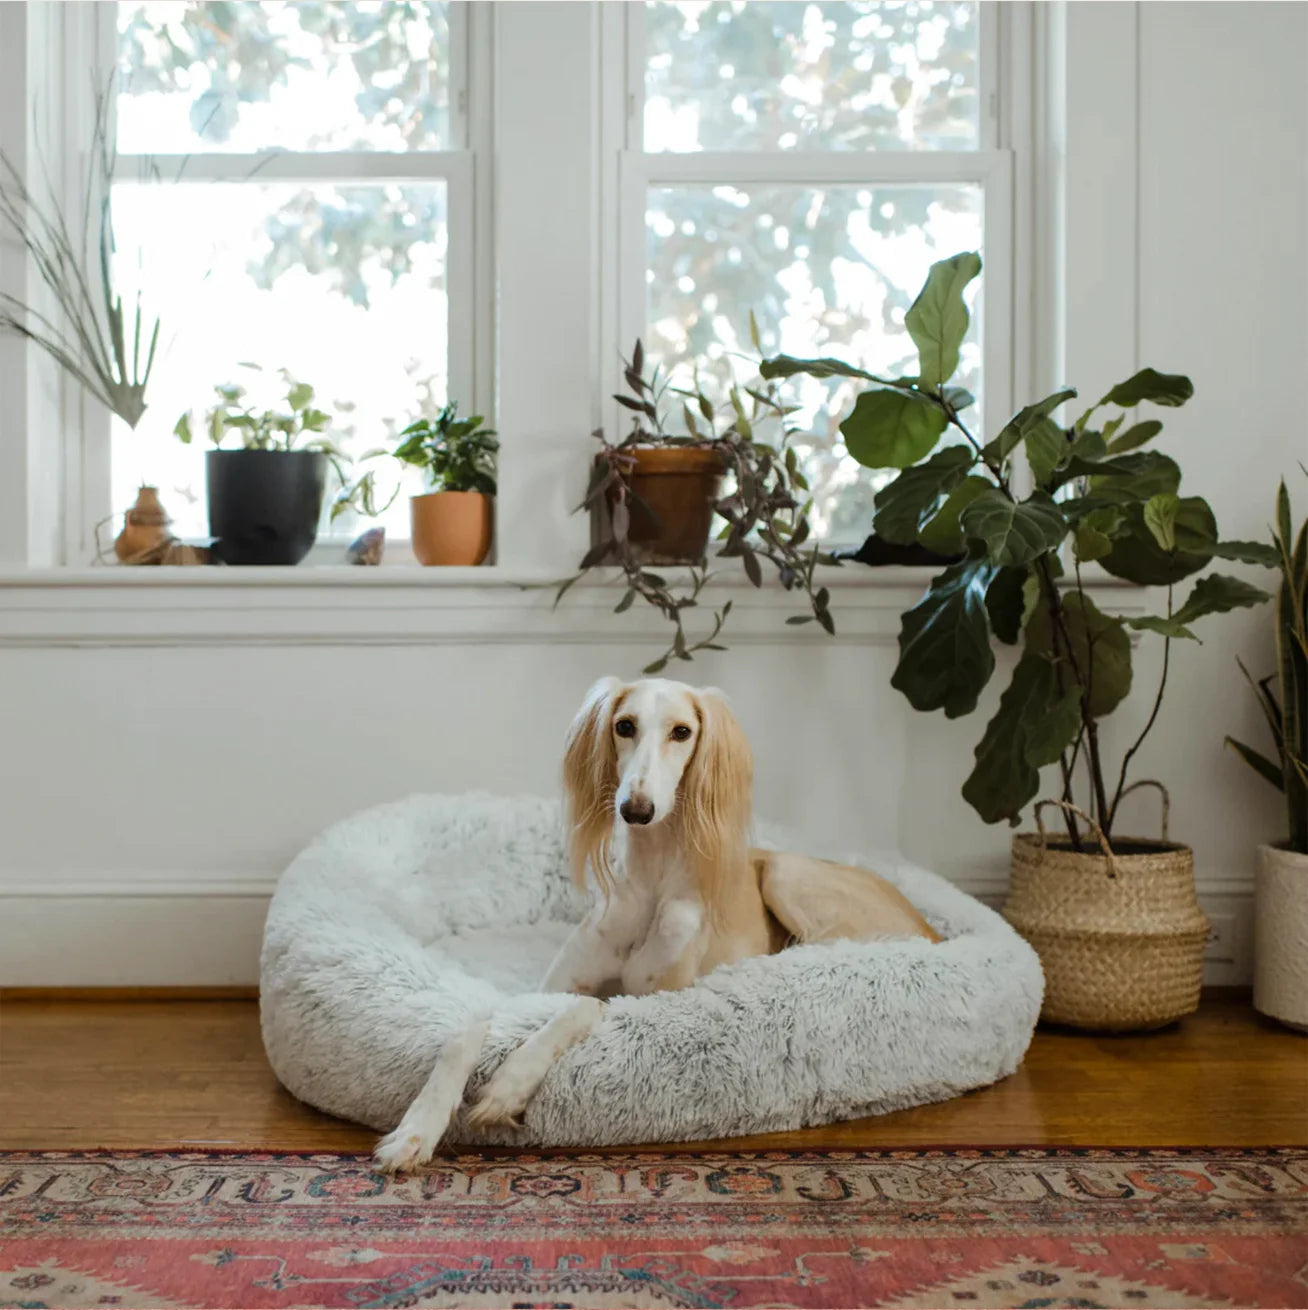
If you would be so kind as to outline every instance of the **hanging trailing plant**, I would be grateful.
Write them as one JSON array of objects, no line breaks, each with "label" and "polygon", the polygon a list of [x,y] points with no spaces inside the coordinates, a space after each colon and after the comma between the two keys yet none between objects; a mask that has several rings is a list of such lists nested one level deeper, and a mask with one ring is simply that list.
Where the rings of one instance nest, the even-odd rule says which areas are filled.
[{"label": "hanging trailing plant", "polygon": [[[1221,542],[1212,510],[1201,497],[1180,495],[1181,469],[1172,458],[1146,447],[1163,428],[1157,417],[1130,424],[1129,411],[1144,403],[1167,409],[1184,404],[1194,394],[1190,379],[1145,368],[1111,389],[1067,427],[1053,416],[1078,393],[1066,387],[1022,409],[989,441],[972,433],[962,416],[974,398],[950,384],[970,318],[963,291],[981,271],[980,255],[965,252],[935,264],[904,322],[919,354],[916,376],[882,377],[839,360],[765,359],[763,378],[847,376],[869,382],[840,426],[848,450],[865,467],[899,472],[875,498],[874,529],[881,538],[957,557],[903,617],[893,684],[916,709],[958,717],[972,713],[995,670],[994,638],[1021,651],[998,708],[975,750],[975,764],[961,792],[984,821],[1016,823],[1040,787],[1040,768],[1059,765],[1062,801],[1075,804],[1078,767],[1085,769],[1090,794],[1084,806],[1110,837],[1135,756],[1158,719],[1175,642],[1197,640],[1191,626],[1208,615],[1263,602],[1268,594],[1233,575],[1207,573],[1178,605],[1174,588],[1218,559],[1270,564],[1274,552],[1261,543]],[[1161,677],[1149,717],[1115,769],[1106,761],[1098,728],[1126,697],[1132,685],[1132,630],[1158,635],[1164,641]],[[1131,583],[1167,588],[1165,612],[1133,618],[1102,611],[1083,582],[1082,565],[1092,561]],[[1074,816],[1065,810],[1069,839],[1078,851],[1082,838]],[[1021,457],[1029,468],[1029,490],[1020,490],[1014,467]]]},{"label": "hanging trailing plant", "polygon": [[[708,634],[694,641],[684,629],[685,611],[696,608],[712,576],[705,557],[687,562],[684,576],[672,581],[654,567],[633,530],[633,519],[656,517],[632,487],[638,450],[692,448],[716,455],[727,482],[727,492],[712,501],[712,512],[726,522],[717,535],[716,559],[739,559],[746,577],[755,588],[763,585],[765,564],[772,566],[784,590],[804,592],[810,612],[786,619],[791,626],[816,622],[829,634],[836,632],[829,592],[815,577],[820,564],[835,563],[810,536],[808,485],[789,440],[796,430],[788,421],[794,410],[781,403],[777,388],[767,381],[743,389],[732,383],[725,406],[714,407],[695,376],[693,389],[674,388],[668,373],[656,365],[646,373],[642,344],[638,339],[623,371],[628,390],[614,398],[633,414],[633,428],[621,442],[611,444],[600,429],[593,434],[601,444],[580,509],[588,509],[608,528],[581,561],[581,571],[558,585],[556,604],[589,569],[606,564],[620,568],[626,587],[614,611],[624,613],[639,599],[661,613],[673,627],[670,646],[643,670],[650,675],[662,671],[672,659],[690,661],[698,651],[727,649],[719,640],[731,610],[730,599],[714,610]],[[775,434],[773,442],[763,438],[764,429]],[[675,431],[672,410],[681,422]]]}]

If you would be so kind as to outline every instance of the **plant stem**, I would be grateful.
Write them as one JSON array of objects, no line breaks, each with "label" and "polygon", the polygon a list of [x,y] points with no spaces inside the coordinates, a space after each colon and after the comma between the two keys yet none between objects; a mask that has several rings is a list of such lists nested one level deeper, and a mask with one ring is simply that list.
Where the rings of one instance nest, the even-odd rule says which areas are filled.
[{"label": "plant stem", "polygon": [[[1165,635],[1161,677],[1151,713],[1141,733],[1124,755],[1112,805],[1108,812],[1108,820],[1104,829],[1106,835],[1111,835],[1111,828],[1124,791],[1130,762],[1153,727],[1159,713],[1167,681],[1169,669],[1171,637]],[[1171,618],[1173,610],[1173,587],[1169,583],[1167,601],[1168,617]]]}]

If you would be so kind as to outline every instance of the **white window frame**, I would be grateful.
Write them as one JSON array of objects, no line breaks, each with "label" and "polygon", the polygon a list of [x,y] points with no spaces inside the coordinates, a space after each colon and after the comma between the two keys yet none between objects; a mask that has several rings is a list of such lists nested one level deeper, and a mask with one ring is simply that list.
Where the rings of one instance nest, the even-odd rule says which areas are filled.
[{"label": "white window frame", "polygon": [[[490,22],[483,5],[450,0],[450,148],[442,150],[221,152],[148,156],[164,179],[177,176],[184,159],[187,183],[206,181],[258,185],[281,183],[445,183],[448,231],[447,286],[449,395],[474,412],[493,413],[494,303],[488,234],[491,199],[488,169],[476,167],[479,146],[484,153],[489,127]],[[64,559],[70,565],[92,564],[97,554],[92,525],[125,508],[111,504],[111,417],[103,407],[77,399],[71,415],[66,389],[64,435]],[[83,4],[51,6],[60,11],[67,87],[88,89],[73,97],[65,132],[65,160],[81,160],[92,115],[91,89],[107,86],[117,58],[116,0],[91,0]],[[321,532],[306,565],[339,560],[345,537]],[[139,179],[146,155],[119,154],[114,179]],[[393,536],[392,561],[404,554],[405,542]],[[75,171],[63,181],[71,195],[81,183]]]},{"label": "white window frame", "polygon": [[[626,430],[622,411],[609,398],[621,384],[619,356],[643,325],[644,282],[633,289],[632,266],[644,278],[644,212],[630,198],[652,181],[689,178],[722,157],[661,155],[642,158],[628,146],[643,120],[643,62],[629,35],[643,7],[606,0],[538,0],[531,4],[456,4],[467,73],[466,96],[454,93],[460,151],[436,152],[471,178],[470,257],[451,263],[451,347],[471,331],[471,382],[450,381],[478,411],[494,417],[502,440],[495,567],[472,570],[412,569],[410,585],[431,589],[537,581],[570,575],[589,542],[586,515],[575,513],[595,446],[591,429]],[[982,0],[983,151],[967,152],[965,174],[987,186],[984,346],[989,414],[1062,383],[1057,291],[1060,248],[1059,136],[1032,107],[1057,101],[1039,53],[1052,40],[1045,8],[1028,0]],[[21,568],[50,563],[75,570],[90,558],[95,495],[109,495],[107,417],[78,388],[29,348],[6,341],[7,358],[26,361],[25,422],[19,435],[28,461],[27,517],[4,528],[5,557]],[[73,195],[91,114],[90,95],[114,48],[109,0],[5,6],[27,37],[27,93],[54,125],[45,146],[64,145],[60,183]],[[862,182],[939,176],[941,157],[854,155],[836,162]],[[779,151],[780,159],[740,155],[733,176],[755,179],[774,167],[784,180],[831,180],[820,158]],[[318,588],[345,578],[364,586],[358,571],[299,567],[294,581]],[[836,580],[843,588],[894,585],[893,570],[857,570]],[[207,570],[165,570],[161,586],[208,586]],[[95,569],[96,583],[145,583],[140,570]],[[223,587],[251,584],[258,570],[223,570]],[[453,303],[459,277],[473,288],[466,312]],[[413,161],[401,155],[382,163],[411,178]],[[108,16],[110,41],[92,21],[97,11]]]},{"label": "white window frame", "polygon": [[[614,70],[602,99],[607,113],[622,125],[612,133],[620,142],[606,182],[605,232],[612,235],[603,260],[612,277],[604,318],[604,339],[627,349],[646,329],[646,197],[650,186],[686,184],[791,184],[876,186],[887,184],[956,182],[979,185],[983,192],[983,294],[981,298],[984,389],[980,431],[992,430],[1013,412],[1013,396],[1024,393],[1032,374],[1029,313],[1015,313],[1020,296],[1030,297],[1029,273],[1018,285],[1015,253],[1030,236],[1030,163],[1018,155],[1031,126],[1031,17],[1029,4],[982,0],[980,11],[979,65],[980,141],[975,151],[828,151],[646,152],[643,148],[644,94],[644,3],[605,6],[605,67]],[[622,387],[618,353],[610,349],[600,365],[606,396]],[[628,425],[620,405],[609,400],[604,420],[619,432]]]}]

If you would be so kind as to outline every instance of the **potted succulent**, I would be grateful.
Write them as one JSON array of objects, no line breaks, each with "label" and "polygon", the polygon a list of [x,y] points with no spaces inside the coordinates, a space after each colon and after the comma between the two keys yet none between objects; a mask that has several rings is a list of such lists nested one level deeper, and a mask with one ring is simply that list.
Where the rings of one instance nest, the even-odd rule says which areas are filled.
[{"label": "potted succulent", "polygon": [[1279,490],[1273,539],[1276,565],[1282,574],[1275,603],[1277,673],[1256,683],[1247,673],[1274,738],[1275,760],[1228,736],[1227,742],[1262,776],[1284,794],[1289,835],[1283,843],[1260,846],[1255,888],[1254,1006],[1260,1011],[1300,1030],[1308,1030],[1308,520],[1293,533],[1289,496],[1283,481]]},{"label": "potted succulent", "polygon": [[[293,565],[302,560],[315,542],[325,489],[329,456],[339,460],[340,453],[322,433],[330,424],[330,415],[313,406],[314,389],[280,370],[285,387],[285,407],[260,410],[245,405],[246,388],[236,383],[215,386],[219,401],[205,416],[204,427],[214,447],[205,457],[209,523],[215,557],[229,565]],[[194,429],[189,411],[180,417],[173,432],[184,444],[193,441]],[[220,449],[222,443],[235,433],[241,442],[239,449]],[[256,365],[241,366],[259,372]]]},{"label": "potted succulent", "polygon": [[[1005,914],[1039,951],[1046,974],[1045,1019],[1091,1028],[1128,1029],[1162,1026],[1197,1006],[1207,923],[1195,900],[1192,852],[1167,835],[1165,791],[1162,840],[1120,836],[1120,806],[1129,792],[1148,783],[1131,781],[1130,765],[1159,715],[1173,648],[1196,638],[1191,626],[1207,615],[1261,602],[1267,594],[1237,577],[1208,572],[1178,604],[1175,587],[1217,558],[1263,563],[1271,552],[1257,543],[1220,542],[1212,510],[1201,498],[1180,494],[1181,469],[1170,457],[1145,448],[1163,427],[1158,418],[1128,421],[1136,405],[1179,406],[1193,395],[1189,379],[1144,368],[1065,425],[1053,416],[1076,392],[1065,388],[1022,409],[989,440],[971,431],[961,415],[973,398],[949,384],[969,320],[963,290],[981,270],[980,256],[969,252],[936,263],[905,321],[920,356],[916,376],[886,378],[835,360],[771,359],[763,364],[764,377],[849,375],[869,382],[842,425],[848,449],[862,464],[899,473],[875,498],[875,528],[880,537],[957,555],[902,620],[894,685],[916,709],[958,717],[972,713],[996,666],[992,638],[1017,648],[1011,679],[980,742],[961,793],[986,822],[1017,822],[1040,788],[1040,768],[1058,765],[1059,794],[1035,807],[1038,832],[1014,835],[1012,881]],[[1132,681],[1132,630],[1162,639],[1161,681],[1144,725],[1113,770],[1100,740],[1100,724],[1125,700]],[[1082,576],[1089,561],[1130,582],[1166,589],[1165,612],[1134,618],[1102,611]],[[1062,812],[1064,836],[1046,834],[1040,812],[1050,806]],[[1029,468],[1029,491],[1014,476],[1019,457]]]},{"label": "potted succulent", "polygon": [[422,565],[479,565],[484,561],[492,542],[498,441],[493,430],[483,427],[481,415],[459,420],[456,403],[450,402],[432,419],[423,418],[403,430],[401,443],[393,453],[398,460],[424,470],[434,490],[411,498],[412,548]]},{"label": "potted succulent", "polygon": [[[834,635],[828,590],[815,580],[818,563],[836,563],[809,539],[807,484],[789,440],[794,430],[787,421],[793,411],[782,404],[771,384],[729,389],[727,404],[716,409],[695,378],[694,390],[675,389],[658,365],[647,372],[640,340],[623,369],[629,391],[614,398],[635,414],[631,432],[619,443],[608,443],[601,429],[594,434],[601,444],[580,509],[591,510],[593,545],[581,562],[581,572],[557,584],[556,603],[587,570],[604,565],[620,567],[625,590],[615,612],[626,612],[638,597],[663,614],[672,625],[672,643],[644,671],[658,673],[673,659],[689,661],[697,651],[726,649],[718,641],[732,606],[729,600],[714,612],[707,634],[693,641],[684,630],[684,612],[695,607],[711,576],[706,560],[714,515],[723,519],[717,558],[739,558],[748,581],[757,588],[763,584],[762,560],[774,565],[784,589],[805,591],[811,613],[789,617],[788,624],[817,623]],[[652,566],[685,564],[684,586],[670,581]],[[669,430],[669,392],[680,397],[681,432]],[[777,431],[776,445],[762,437],[766,424]],[[750,316],[756,348],[758,334]]]}]

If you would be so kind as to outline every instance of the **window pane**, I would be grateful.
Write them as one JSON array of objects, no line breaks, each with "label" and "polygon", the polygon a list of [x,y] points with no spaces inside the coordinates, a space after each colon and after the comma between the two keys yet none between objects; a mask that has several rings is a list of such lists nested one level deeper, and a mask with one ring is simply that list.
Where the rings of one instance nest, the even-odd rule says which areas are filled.
[{"label": "window pane", "polygon": [[438,149],[450,146],[449,102],[450,52],[448,3],[347,3],[337,0],[279,3],[152,0],[118,5],[118,147],[125,153],[255,152],[265,150]]},{"label": "window pane", "polygon": [[[121,184],[114,188],[114,216],[118,239],[117,273],[130,290],[139,284],[148,312],[157,312],[163,324],[146,414],[135,433],[116,423],[112,440],[112,505],[119,512],[132,502],[140,482],[156,483],[179,536],[207,534],[203,452],[211,447],[202,430],[188,447],[170,435],[179,414],[190,409],[198,420],[214,399],[214,385],[235,380],[248,385],[261,407],[275,407],[284,397],[277,371],[283,367],[316,389],[315,405],[335,415],[327,436],[355,456],[391,441],[413,418],[445,401],[447,385],[446,186],[437,182],[418,185]],[[407,505],[401,495],[383,521],[394,536],[409,536]],[[377,460],[378,480],[389,492],[400,475],[395,460]],[[263,376],[238,367],[245,360],[262,365]],[[357,525],[343,518],[333,530],[345,534]]]},{"label": "window pane", "polygon": [[644,143],[646,151],[814,149],[825,150],[977,149],[979,4],[902,0],[805,3],[734,0],[650,0],[645,6],[646,57]]},{"label": "window pane", "polygon": [[[697,360],[709,395],[719,397],[732,370],[743,384],[754,377],[747,315],[754,310],[766,354],[834,355],[878,373],[913,373],[917,357],[902,322],[933,261],[964,250],[982,249],[982,192],[976,185],[949,184],[864,187],[845,185],[819,188],[789,185],[659,187],[650,189],[647,207],[647,353],[677,370],[685,386]],[[859,466],[846,452],[837,427],[860,388],[854,383],[795,379],[790,386],[804,434],[794,441],[812,485],[815,531],[830,541],[861,541],[871,527],[873,490],[889,479]],[[980,397],[979,315],[974,311],[956,381]]]}]

